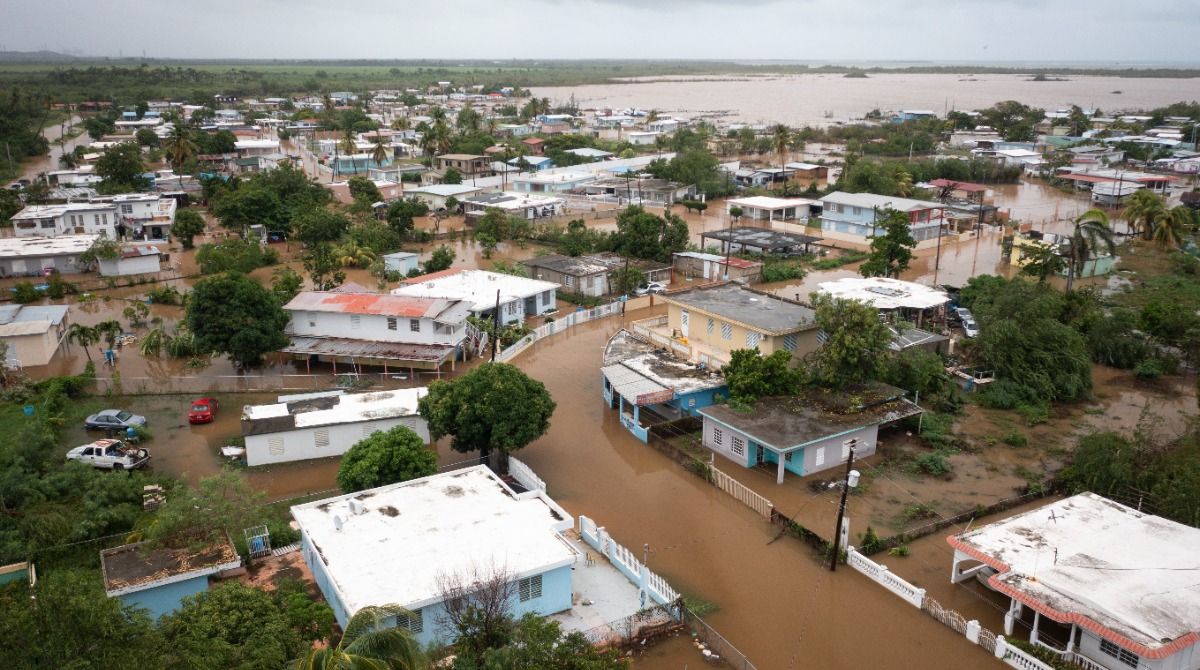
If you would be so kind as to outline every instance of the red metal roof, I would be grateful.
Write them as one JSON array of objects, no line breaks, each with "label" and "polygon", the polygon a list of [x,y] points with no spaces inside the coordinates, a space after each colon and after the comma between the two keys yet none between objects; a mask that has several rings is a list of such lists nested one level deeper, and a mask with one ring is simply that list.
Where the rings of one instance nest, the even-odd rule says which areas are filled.
[{"label": "red metal roof", "polygon": [[[728,261],[728,265],[731,267],[741,269],[749,269],[763,265],[758,262],[745,259],[731,257]],[[722,260],[722,264],[726,263],[726,261]]]},{"label": "red metal roof", "polygon": [[426,316],[429,309],[439,299],[368,293],[345,293],[306,291],[299,294],[286,305],[286,309],[345,313],[356,314],[374,314],[392,316],[417,317]]}]

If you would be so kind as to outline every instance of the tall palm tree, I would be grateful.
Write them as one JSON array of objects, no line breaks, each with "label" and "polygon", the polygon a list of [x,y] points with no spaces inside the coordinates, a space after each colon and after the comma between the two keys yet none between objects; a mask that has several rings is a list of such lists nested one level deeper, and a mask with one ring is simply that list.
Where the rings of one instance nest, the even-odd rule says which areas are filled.
[{"label": "tall palm tree", "polygon": [[1130,196],[1129,203],[1124,212],[1124,218],[1134,234],[1139,234],[1145,240],[1151,239],[1156,221],[1165,216],[1168,211],[1162,198],[1148,190],[1140,189]]},{"label": "tall palm tree", "polygon": [[407,615],[404,610],[394,607],[367,607],[360,610],[351,618],[341,639],[336,646],[310,650],[301,658],[293,660],[289,666],[290,670],[418,670],[427,666],[420,645],[406,629],[398,627],[385,627],[385,618]]},{"label": "tall palm tree", "polygon": [[92,362],[90,351],[90,346],[97,343],[100,339],[101,335],[99,331],[96,327],[88,326],[77,323],[72,323],[67,331],[66,336],[68,342],[79,344],[84,350],[89,362]]},{"label": "tall palm tree", "polygon": [[1067,242],[1066,256],[1067,262],[1067,292],[1071,291],[1074,277],[1081,273],[1086,263],[1102,251],[1112,254],[1116,252],[1114,237],[1107,214],[1103,210],[1091,209],[1080,216],[1075,220],[1072,232]]},{"label": "tall palm tree", "polygon": [[1159,247],[1165,249],[1175,249],[1181,246],[1184,238],[1195,223],[1194,213],[1185,205],[1178,205],[1159,216],[1153,225],[1152,238]]},{"label": "tall palm tree", "polygon": [[382,166],[384,161],[388,159],[388,153],[387,148],[384,143],[383,138],[379,130],[376,130],[374,141],[374,146],[371,153],[371,159],[375,162],[377,166]]},{"label": "tall palm tree", "polygon": [[780,168],[783,169],[787,159],[788,151],[791,145],[792,137],[791,131],[785,124],[776,124],[772,129],[772,145],[780,162]]},{"label": "tall palm tree", "polygon": [[357,144],[354,132],[352,128],[346,128],[341,144],[343,149],[350,157],[353,174],[357,174],[357,170],[354,155],[357,150]]},{"label": "tall palm tree", "polygon": [[178,171],[183,164],[196,155],[196,145],[192,140],[188,129],[182,124],[176,124],[165,141],[164,148],[172,169]]}]

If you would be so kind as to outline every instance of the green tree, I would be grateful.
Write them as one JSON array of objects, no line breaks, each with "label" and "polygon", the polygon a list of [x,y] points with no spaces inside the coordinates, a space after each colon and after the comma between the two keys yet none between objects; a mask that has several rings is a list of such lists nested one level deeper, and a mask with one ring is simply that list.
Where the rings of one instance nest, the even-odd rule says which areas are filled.
[{"label": "green tree", "polygon": [[997,103],[991,107],[981,111],[980,118],[983,123],[990,126],[1000,133],[1006,141],[1030,141],[1036,138],[1036,125],[1045,118],[1044,110],[1031,107],[1012,100]]},{"label": "green tree", "polygon": [[390,204],[387,213],[387,221],[396,233],[403,236],[413,229],[415,217],[425,216],[430,212],[427,204],[415,198],[403,199]]},{"label": "green tree", "polygon": [[349,493],[432,475],[437,472],[437,456],[414,431],[404,426],[398,426],[386,431],[378,431],[353,445],[342,458],[337,475],[338,486],[345,492]]},{"label": "green tree", "polygon": [[616,649],[602,649],[592,645],[584,635],[577,631],[564,633],[559,622],[529,612],[513,623],[508,643],[502,646],[486,650],[479,662],[474,662],[469,653],[464,656],[461,662],[456,659],[454,670],[471,670],[480,669],[495,670],[520,668],[524,670],[622,670],[629,667]]},{"label": "green tree", "polygon": [[463,179],[462,174],[459,170],[453,167],[451,167],[446,169],[442,179],[442,184],[461,184]]},{"label": "green tree", "polygon": [[98,331],[95,327],[76,323],[72,323],[68,328],[66,336],[69,343],[77,344],[84,350],[89,362],[93,361],[90,352],[90,347],[100,341],[100,335]]},{"label": "green tree", "polygon": [[345,632],[337,645],[319,648],[311,648],[287,666],[289,670],[420,670],[426,667],[426,661],[420,645],[406,629],[391,624],[395,618],[409,615],[400,607],[376,607],[370,606],[358,610],[347,624]]},{"label": "green tree", "polygon": [[1124,212],[1124,217],[1131,230],[1138,234],[1145,240],[1152,239],[1157,222],[1168,216],[1168,210],[1163,199],[1147,189],[1139,189],[1132,194]]},{"label": "green tree", "polygon": [[105,194],[121,193],[145,190],[148,186],[148,182],[144,176],[146,169],[142,160],[140,147],[135,143],[126,142],[107,148],[96,162],[94,173],[102,179],[97,189]]},{"label": "green tree", "polygon": [[135,136],[138,145],[148,147],[155,147],[159,146],[159,138],[155,132],[148,128],[143,128],[138,130]]},{"label": "green tree", "polygon": [[1190,232],[1196,227],[1196,212],[1186,205],[1181,204],[1169,209],[1165,215],[1159,217],[1154,226],[1151,237],[1158,247],[1162,249],[1177,249],[1181,247]]},{"label": "green tree", "polygon": [[279,196],[270,190],[248,182],[233,190],[226,190],[219,193],[212,202],[211,210],[223,226],[234,231],[243,232],[255,225],[261,225],[270,231],[288,229],[287,213]]},{"label": "green tree", "polygon": [[451,248],[445,245],[442,245],[433,251],[430,258],[424,262],[423,269],[425,273],[439,272],[450,268],[455,258],[455,253]]},{"label": "green tree", "polygon": [[896,278],[908,268],[913,255],[912,251],[916,244],[912,236],[909,217],[906,213],[889,208],[882,213],[882,219],[876,223],[876,230],[882,229],[882,235],[875,233],[871,240],[869,258],[860,265],[860,274],[865,277],[879,276]]},{"label": "green tree", "polygon": [[190,131],[185,125],[176,123],[163,145],[170,164],[174,171],[178,172],[196,156],[196,146],[191,137]]},{"label": "green tree", "polygon": [[505,455],[522,448],[545,433],[556,404],[542,383],[529,377],[513,365],[501,363],[486,363],[453,380],[431,382],[428,394],[419,400],[419,413],[428,423],[432,438],[436,440],[446,435],[453,435],[452,449],[462,452],[478,451],[484,459],[494,451]]},{"label": "green tree", "polygon": [[272,276],[271,290],[280,305],[285,305],[300,292],[303,287],[303,278],[290,267],[284,266],[273,271]]},{"label": "green tree", "polygon": [[229,271],[248,273],[257,268],[275,264],[278,260],[278,253],[256,242],[235,238],[230,238],[217,243],[206,243],[201,245],[196,252],[196,260],[203,274],[212,274]]},{"label": "green tree", "polygon": [[310,210],[300,215],[292,223],[294,237],[310,247],[325,242],[333,242],[339,240],[350,227],[350,221],[344,214],[324,208]]},{"label": "green tree", "polygon": [[1044,244],[1031,247],[1027,247],[1021,251],[1025,264],[1021,266],[1021,274],[1036,278],[1039,283],[1044,283],[1052,276],[1067,268],[1067,259],[1060,252],[1056,246]]},{"label": "green tree", "polygon": [[1098,432],[1081,437],[1073,453],[1070,464],[1062,471],[1061,478],[1072,493],[1091,492],[1106,496],[1123,493],[1136,484],[1140,467],[1137,447],[1119,434],[1112,432]]},{"label": "green tree", "polygon": [[888,353],[893,334],[887,326],[880,322],[877,310],[872,306],[853,300],[832,297],[827,294],[814,293],[809,296],[815,311],[817,327],[827,335],[825,342],[815,355],[815,378],[832,388],[843,388],[866,382],[874,378]]},{"label": "green tree", "polygon": [[631,266],[623,266],[611,271],[609,280],[612,292],[622,295],[629,295],[646,281],[645,273],[637,267]]},{"label": "green tree", "polygon": [[791,352],[784,350],[778,350],[767,356],[763,356],[757,349],[739,349],[731,352],[729,363],[722,367],[721,372],[727,382],[731,397],[745,403],[752,403],[763,397],[790,395],[794,394],[800,382],[800,372],[791,366],[792,358]]},{"label": "green tree", "polygon": [[348,181],[348,189],[351,196],[355,201],[362,201],[368,204],[372,204],[383,201],[383,197],[375,183],[371,179],[361,176],[353,176]]},{"label": "green tree", "polygon": [[309,274],[314,290],[323,291],[329,291],[339,286],[345,281],[346,275],[339,260],[332,247],[329,243],[322,242],[314,244],[306,249],[302,257],[304,267]]},{"label": "green tree", "polygon": [[219,276],[207,278],[197,282],[189,298],[186,308],[186,324],[201,350],[226,353],[238,365],[254,365],[260,363],[265,353],[278,350],[287,345],[289,339],[282,333],[290,318],[281,308],[273,294],[245,275],[230,272]]},{"label": "green tree", "polygon": [[202,215],[191,209],[184,209],[177,212],[174,222],[171,227],[171,232],[181,243],[184,249],[192,249],[194,245],[194,237],[204,232],[206,224]]},{"label": "green tree", "polygon": [[1116,249],[1107,215],[1103,210],[1091,209],[1075,219],[1071,234],[1068,238],[1065,255],[1067,263],[1067,280],[1066,291],[1071,291],[1074,278],[1082,274],[1087,263],[1102,253],[1115,254]]},{"label": "green tree", "polygon": [[783,169],[787,161],[787,156],[792,140],[792,132],[785,124],[775,124],[772,128],[772,144],[779,162],[780,169]]}]

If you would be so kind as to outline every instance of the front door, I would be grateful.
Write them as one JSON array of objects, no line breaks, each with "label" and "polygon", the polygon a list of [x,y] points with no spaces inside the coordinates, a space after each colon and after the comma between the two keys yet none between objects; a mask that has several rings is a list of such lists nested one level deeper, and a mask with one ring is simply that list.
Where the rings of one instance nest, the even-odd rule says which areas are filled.
[{"label": "front door", "polygon": [[764,462],[764,448],[760,445],[756,445],[755,466]]}]

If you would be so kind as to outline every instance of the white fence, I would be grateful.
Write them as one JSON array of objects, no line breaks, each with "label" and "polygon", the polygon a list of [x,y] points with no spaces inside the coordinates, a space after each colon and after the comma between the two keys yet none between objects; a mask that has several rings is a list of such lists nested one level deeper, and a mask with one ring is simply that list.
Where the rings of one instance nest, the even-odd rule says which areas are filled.
[{"label": "white fence", "polygon": [[847,549],[847,564],[886,588],[915,607],[921,608],[925,598],[925,590],[918,588],[896,575],[892,574],[886,566],[877,563],[858,552],[852,546]]},{"label": "white fence", "polygon": [[561,318],[536,328],[528,335],[513,343],[496,355],[497,362],[507,362],[540,340],[580,324],[621,313],[623,303],[619,301],[591,309],[572,312]]},{"label": "white fence", "polygon": [[652,572],[628,549],[614,540],[603,527],[597,527],[594,521],[582,514],[579,518],[580,534],[587,543],[606,557],[613,565],[642,590],[653,600],[661,605],[668,605],[677,601],[680,597],[664,578]]},{"label": "white fence", "polygon": [[744,485],[736,479],[713,466],[709,466],[712,474],[712,482],[715,486],[749,507],[770,521],[773,515],[774,505],[769,500]]},{"label": "white fence", "polygon": [[510,456],[508,460],[509,474],[526,489],[530,491],[540,491],[545,492],[547,489],[546,483],[539,477],[534,472],[530,467],[517,459]]}]

